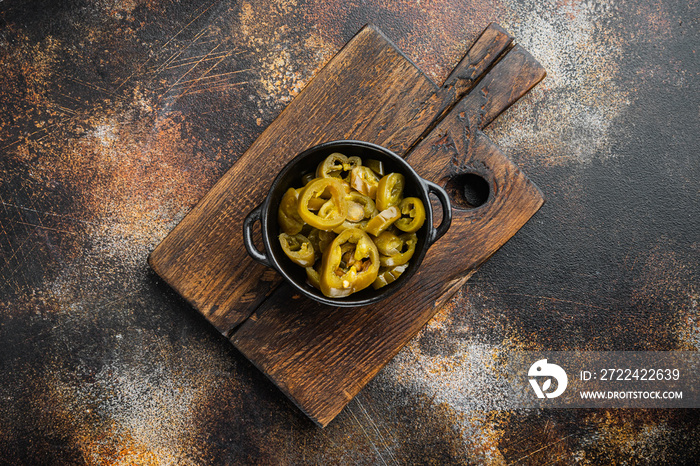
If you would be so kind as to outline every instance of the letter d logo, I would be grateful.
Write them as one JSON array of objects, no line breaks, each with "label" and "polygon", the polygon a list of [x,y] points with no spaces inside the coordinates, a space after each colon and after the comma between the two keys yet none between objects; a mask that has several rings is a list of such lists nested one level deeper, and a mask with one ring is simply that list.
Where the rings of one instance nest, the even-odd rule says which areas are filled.
[{"label": "letter d logo", "polygon": [[[551,364],[547,363],[547,359],[543,359],[534,363],[530,368],[528,372],[528,377],[536,377],[528,379],[531,385],[538,398],[555,398],[561,395],[566,389],[568,382],[568,378],[564,370],[559,366],[555,364]],[[551,393],[547,391],[551,388],[552,377],[556,380],[557,384],[556,390]],[[546,379],[540,388],[537,377],[546,378]]]}]

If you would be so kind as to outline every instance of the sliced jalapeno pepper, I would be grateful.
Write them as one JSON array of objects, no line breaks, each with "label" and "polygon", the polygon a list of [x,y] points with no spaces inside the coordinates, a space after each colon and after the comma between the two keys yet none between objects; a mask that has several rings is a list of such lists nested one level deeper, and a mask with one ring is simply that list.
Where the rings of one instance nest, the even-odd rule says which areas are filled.
[{"label": "sliced jalapeno pepper", "polygon": [[379,183],[379,179],[375,173],[370,168],[363,166],[356,166],[350,173],[350,186],[357,191],[367,196],[373,200],[376,196]]},{"label": "sliced jalapeno pepper", "polygon": [[414,254],[417,241],[417,237],[415,233],[405,233],[398,237],[402,244],[397,254],[385,255],[380,255],[380,264],[385,267],[391,267],[406,264]]},{"label": "sliced jalapeno pepper", "polygon": [[[309,201],[308,206],[309,210],[317,211],[325,204],[328,199],[332,197],[330,188],[326,188],[318,197],[312,196]],[[299,193],[299,197],[301,197],[308,186],[311,183],[318,180],[322,180],[324,178],[314,178],[305,185],[305,186],[297,190]],[[345,190],[345,193],[348,194],[352,191],[352,189],[347,182],[337,179],[342,185]]]},{"label": "sliced jalapeno pepper", "polygon": [[396,206],[391,206],[378,214],[369,221],[365,230],[368,233],[377,236],[388,228],[397,220],[401,217],[400,209]]},{"label": "sliced jalapeno pepper", "polygon": [[355,156],[352,156],[348,157],[348,164],[347,168],[343,167],[347,170],[350,171],[354,168],[362,165],[362,159],[359,157]]},{"label": "sliced jalapeno pepper", "polygon": [[320,290],[320,263],[318,263],[313,267],[306,267],[305,269],[307,276],[307,282],[312,286]]},{"label": "sliced jalapeno pepper", "polygon": [[318,258],[321,257],[326,249],[337,235],[331,231],[320,230],[315,228],[312,228],[307,237],[313,246]]},{"label": "sliced jalapeno pepper", "polygon": [[379,213],[373,200],[367,196],[354,191],[345,196],[349,203],[348,210],[348,220],[356,222],[365,219],[370,219]]},{"label": "sliced jalapeno pepper", "polygon": [[380,267],[377,278],[375,280],[372,285],[375,290],[394,282],[408,267],[408,264],[398,265],[400,266],[390,267]]},{"label": "sliced jalapeno pepper", "polygon": [[[324,230],[330,230],[342,224],[346,218],[348,205],[345,198],[346,192],[340,180],[333,178],[321,178],[313,181],[307,185],[299,199],[298,206],[298,212],[300,217],[303,221],[316,228]],[[309,205],[312,199],[321,197],[325,193],[330,196],[319,209],[318,214],[312,212]]]},{"label": "sliced jalapeno pepper", "polygon": [[379,180],[375,201],[377,208],[382,211],[392,206],[398,205],[403,197],[403,194],[405,179],[403,175],[399,173],[390,173]]},{"label": "sliced jalapeno pepper", "polygon": [[308,238],[301,234],[289,235],[285,233],[281,233],[279,236],[279,240],[284,253],[295,263],[303,267],[311,267],[315,261],[315,256],[314,249]]},{"label": "sliced jalapeno pepper", "polygon": [[333,215],[337,208],[335,204],[332,199],[328,199],[324,203],[318,211],[318,216],[323,218],[327,218]]},{"label": "sliced jalapeno pepper", "polygon": [[395,222],[395,226],[404,232],[411,233],[415,232],[421,228],[426,218],[426,214],[424,206],[421,200],[415,197],[409,197],[402,200],[399,206],[402,216],[402,217]]},{"label": "sliced jalapeno pepper", "polygon": [[312,197],[309,201],[307,205],[309,210],[313,211],[317,211],[320,210],[327,201],[328,200],[320,197]]},{"label": "sliced jalapeno pepper", "polygon": [[416,233],[426,221],[425,207],[420,199],[413,197],[404,198],[405,177],[399,173],[385,174],[385,167],[381,161],[369,159],[364,162],[358,157],[348,157],[340,153],[332,153],[317,166],[315,171],[302,175],[303,188],[290,188],[285,192],[278,209],[278,221],[281,232],[278,238],[284,252],[291,260],[305,269],[308,284],[319,289],[326,296],[333,298],[344,297],[371,286],[377,289],[393,282],[407,269],[417,244]]},{"label": "sliced jalapeno pepper", "polygon": [[381,255],[390,256],[400,253],[404,243],[397,235],[389,231],[385,231],[376,237],[375,241],[374,241]]},{"label": "sliced jalapeno pepper", "polygon": [[354,168],[362,164],[360,157],[348,157],[343,154],[335,152],[331,154],[318,165],[316,172],[316,177],[321,178],[335,177],[336,178],[347,178],[350,171]]},{"label": "sliced jalapeno pepper", "polygon": [[323,160],[318,166],[316,170],[316,178],[335,177],[340,178],[340,174],[343,169],[343,164],[347,162],[347,157],[340,153],[332,153]]},{"label": "sliced jalapeno pepper", "polygon": [[356,228],[365,231],[369,220],[363,220],[359,222],[352,222],[345,220],[342,224],[332,230],[334,232],[339,234],[346,230]]},{"label": "sliced jalapeno pepper", "polygon": [[302,176],[302,184],[305,185],[306,185],[315,178],[315,174],[314,172],[310,172],[305,174]]},{"label": "sliced jalapeno pepper", "polygon": [[351,228],[356,228],[365,230],[370,218],[378,214],[375,204],[369,197],[354,191],[345,196],[348,203],[348,214],[346,220],[340,225],[332,230],[336,233],[340,233]]},{"label": "sliced jalapeno pepper", "polygon": [[379,268],[379,254],[377,248],[366,233],[358,229],[348,229],[341,233],[331,244],[323,257],[320,273],[320,289],[325,296],[335,298],[347,296],[354,292],[362,290],[373,283],[377,276]]},{"label": "sliced jalapeno pepper", "polygon": [[376,173],[379,177],[384,177],[385,173],[383,162],[377,160],[369,159],[365,161],[365,166],[369,167],[372,171]]},{"label": "sliced jalapeno pepper", "polygon": [[304,222],[301,218],[298,212],[298,206],[299,190],[290,187],[283,196],[278,211],[278,222],[283,232],[290,235],[298,234],[302,229],[304,225]]}]

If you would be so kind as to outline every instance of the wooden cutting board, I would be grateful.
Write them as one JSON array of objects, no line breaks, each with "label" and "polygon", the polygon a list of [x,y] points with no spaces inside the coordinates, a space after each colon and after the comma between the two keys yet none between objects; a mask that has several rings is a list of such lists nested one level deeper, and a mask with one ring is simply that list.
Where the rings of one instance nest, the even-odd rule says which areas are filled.
[{"label": "wooden cutting board", "polygon": [[[493,23],[485,30],[441,87],[436,86],[377,29],[367,25],[331,60],[150,255],[148,264],[228,338],[317,424],[326,426],[375,374],[410,340],[477,268],[504,243],[537,211],[544,201],[540,192],[480,131],[544,77],[546,71],[500,27]],[[275,272],[252,261],[242,245],[242,221],[250,210],[262,202],[276,173],[299,152],[318,143],[339,139],[359,139],[385,146],[406,158],[422,177],[447,186],[453,194],[453,221],[449,232],[430,249],[419,271],[399,293],[370,307],[348,309],[323,306],[298,295]],[[474,209],[461,194],[463,184],[471,180],[474,173],[488,183],[488,201]]]}]

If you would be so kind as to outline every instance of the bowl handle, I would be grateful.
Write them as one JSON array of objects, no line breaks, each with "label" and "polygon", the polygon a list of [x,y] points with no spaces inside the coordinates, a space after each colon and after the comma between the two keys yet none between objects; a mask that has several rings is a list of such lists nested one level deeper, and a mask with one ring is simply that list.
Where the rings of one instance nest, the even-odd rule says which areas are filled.
[{"label": "bowl handle", "polygon": [[447,192],[440,186],[430,181],[424,179],[423,182],[426,184],[428,192],[435,194],[440,202],[442,209],[442,220],[439,226],[436,228],[429,224],[428,244],[431,245],[445,234],[449,228],[452,220],[452,209]]},{"label": "bowl handle", "polygon": [[268,257],[263,253],[258,250],[253,241],[252,232],[253,224],[261,219],[262,208],[262,204],[260,204],[247,215],[243,223],[243,234],[244,244],[250,256],[258,262],[268,267],[272,267]]}]

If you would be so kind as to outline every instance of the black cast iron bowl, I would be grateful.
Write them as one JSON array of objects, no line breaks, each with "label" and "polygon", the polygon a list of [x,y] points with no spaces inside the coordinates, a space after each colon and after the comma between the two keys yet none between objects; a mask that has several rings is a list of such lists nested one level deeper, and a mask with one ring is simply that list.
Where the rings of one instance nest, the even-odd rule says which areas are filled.
[{"label": "black cast iron bowl", "polygon": [[[244,244],[251,257],[262,264],[275,269],[294,287],[302,293],[315,301],[334,306],[348,307],[368,305],[381,300],[397,291],[418,269],[429,247],[448,231],[453,216],[447,192],[439,186],[420,177],[410,165],[399,156],[385,148],[371,143],[351,140],[341,140],[321,144],[306,150],[290,161],[281,171],[272,184],[269,192],[263,203],[252,210],[243,222]],[[426,212],[426,220],[423,226],[416,232],[418,241],[414,255],[409,262],[409,266],[396,281],[377,290],[370,287],[343,298],[328,298],[315,288],[308,284],[305,270],[291,261],[284,253],[278,239],[280,232],[277,213],[283,195],[289,187],[303,187],[302,176],[316,170],[317,165],[333,152],[340,152],[347,156],[360,156],[363,160],[374,159],[383,162],[386,173],[395,172],[403,174],[405,178],[404,197],[418,197],[423,202]],[[433,227],[433,214],[429,193],[435,194],[441,204],[443,213],[442,221],[438,227]],[[259,251],[253,241],[253,224],[260,220],[264,251]]]}]

